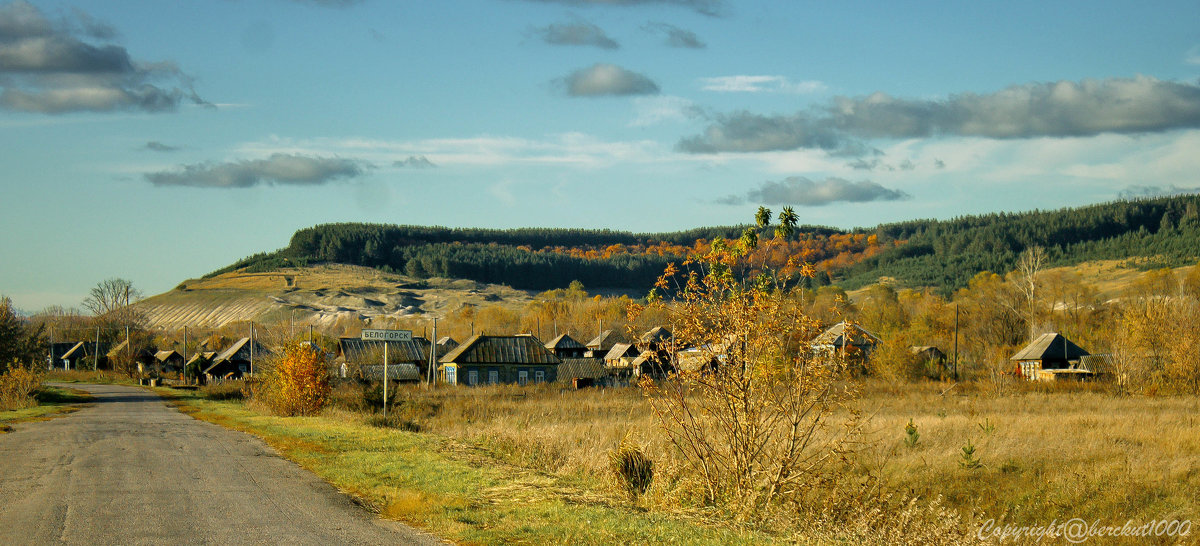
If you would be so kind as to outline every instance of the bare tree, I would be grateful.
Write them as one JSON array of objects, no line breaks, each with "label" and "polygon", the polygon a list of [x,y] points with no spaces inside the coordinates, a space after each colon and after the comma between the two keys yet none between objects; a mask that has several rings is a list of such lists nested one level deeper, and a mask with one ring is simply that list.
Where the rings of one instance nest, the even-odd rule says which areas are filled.
[{"label": "bare tree", "polygon": [[1040,246],[1034,245],[1027,248],[1022,254],[1018,263],[1019,280],[1017,284],[1025,301],[1026,307],[1027,321],[1030,337],[1032,337],[1037,324],[1037,293],[1039,285],[1038,276],[1041,272],[1046,258],[1044,249]]},{"label": "bare tree", "polygon": [[90,296],[83,301],[84,307],[91,311],[96,317],[111,327],[124,327],[137,328],[141,326],[144,318],[133,305],[142,299],[142,292],[135,288],[130,280],[118,278],[112,278],[100,282],[90,292]]}]

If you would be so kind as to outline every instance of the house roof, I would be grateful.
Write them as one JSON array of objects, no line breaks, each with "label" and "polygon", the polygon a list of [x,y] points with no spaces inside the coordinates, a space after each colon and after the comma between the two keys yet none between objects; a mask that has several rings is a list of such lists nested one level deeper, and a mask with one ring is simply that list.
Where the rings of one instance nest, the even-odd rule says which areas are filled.
[{"label": "house roof", "polygon": [[362,363],[366,360],[382,357],[383,348],[387,346],[389,363],[414,362],[423,362],[428,360],[429,354],[428,340],[423,346],[416,340],[424,338],[415,338],[411,341],[393,341],[363,340],[359,338],[352,338],[344,337],[339,339],[339,355],[344,361]]},{"label": "house roof", "polygon": [[452,348],[458,346],[459,344],[455,339],[450,336],[444,336],[436,341],[439,346]]},{"label": "house roof", "polygon": [[164,351],[157,351],[154,356],[159,362],[164,362],[173,357],[177,358],[182,359],[182,355],[177,352],[173,350],[166,350]]},{"label": "house roof", "polygon": [[86,350],[84,342],[78,342],[58,358],[66,359],[80,357],[86,355]]},{"label": "house roof", "polygon": [[586,347],[593,350],[602,350],[606,351],[611,348],[614,344],[628,341],[622,333],[610,329],[603,331],[596,337],[587,343]]},{"label": "house roof", "polygon": [[638,353],[637,349],[632,346],[634,345],[627,343],[615,343],[612,347],[604,356],[604,360],[615,360],[624,357],[636,357]]},{"label": "house roof", "polygon": [[640,342],[646,344],[653,343],[657,343],[669,340],[672,338],[672,333],[667,329],[660,326],[656,326],[645,333],[640,337]]},{"label": "house roof", "polygon": [[565,333],[560,335],[553,340],[545,344],[546,348],[551,350],[560,349],[582,349],[586,347]]},{"label": "house roof", "polygon": [[[812,344],[816,346],[828,346],[841,347],[845,345],[845,331],[847,324],[846,322],[841,322],[834,325],[818,336],[813,340]],[[849,336],[849,344],[856,347],[871,346],[881,341],[877,336],[857,325],[851,325]]]},{"label": "house roof", "polygon": [[211,351],[205,351],[203,352],[199,352],[195,354],[188,360],[187,364],[190,365],[195,362],[206,361],[212,360],[216,353]]},{"label": "house roof", "polygon": [[[387,375],[390,380],[397,381],[419,381],[421,377],[420,371],[417,365],[410,363],[398,363],[396,364],[390,364],[387,368]],[[384,375],[384,366],[381,364],[365,365],[361,366],[360,371],[364,378],[374,380],[381,380]]]},{"label": "house roof", "polygon": [[[241,351],[246,350],[248,354],[242,358],[249,358],[248,352],[250,347],[249,343],[250,337],[243,337],[234,343],[225,350],[220,353],[214,358],[214,362],[218,362],[235,358]],[[256,340],[253,347],[256,354],[265,356],[268,352]]]},{"label": "house roof", "polygon": [[1060,334],[1052,332],[1043,334],[1013,356],[1010,360],[1019,361],[1048,360],[1075,360],[1090,354]]},{"label": "house roof", "polygon": [[477,335],[464,342],[441,358],[439,362],[461,364],[484,363],[503,363],[552,365],[561,363],[559,359],[543,345],[541,341],[529,334],[520,334],[513,336],[499,336]]},{"label": "house roof", "polygon": [[574,378],[590,378],[595,379],[606,377],[611,373],[602,360],[591,358],[568,358],[563,360],[557,369],[557,377],[559,381],[568,381]]}]

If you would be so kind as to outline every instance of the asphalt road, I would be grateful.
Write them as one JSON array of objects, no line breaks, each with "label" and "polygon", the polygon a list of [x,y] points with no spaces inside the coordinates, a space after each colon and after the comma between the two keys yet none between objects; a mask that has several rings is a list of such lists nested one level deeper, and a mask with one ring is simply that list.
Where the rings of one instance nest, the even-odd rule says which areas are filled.
[{"label": "asphalt road", "polygon": [[73,414],[48,421],[14,425],[15,432],[0,435],[0,544],[435,544],[438,540],[398,523],[381,520],[314,475],[285,459],[257,438],[194,419],[165,404],[157,395],[139,388],[108,385],[68,385],[93,393],[96,404]]}]

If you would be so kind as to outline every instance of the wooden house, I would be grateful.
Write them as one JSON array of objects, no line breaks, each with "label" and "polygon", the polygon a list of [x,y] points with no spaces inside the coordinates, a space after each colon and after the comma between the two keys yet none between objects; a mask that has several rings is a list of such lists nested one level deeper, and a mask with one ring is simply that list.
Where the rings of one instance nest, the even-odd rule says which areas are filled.
[{"label": "wooden house", "polygon": [[659,326],[650,329],[639,338],[637,345],[640,353],[633,363],[637,368],[637,375],[650,375],[654,377],[663,377],[675,372],[677,353],[673,344],[673,334],[666,328]]},{"label": "wooden house", "polygon": [[456,348],[459,344],[455,339],[450,336],[444,336],[437,340],[438,350],[438,355],[443,356]]},{"label": "wooden house", "polygon": [[[347,371],[346,376],[365,379],[381,379],[384,350],[386,346],[389,366],[393,364],[409,364],[418,370],[418,379],[427,373],[431,346],[426,338],[414,337],[412,341],[390,341],[368,340],[344,337],[339,339],[338,353],[333,362],[339,367],[344,364]],[[376,365],[380,366],[379,372],[362,372],[366,367]],[[393,373],[389,368],[389,378],[393,378]]]},{"label": "wooden house", "polygon": [[629,341],[622,333],[610,329],[603,331],[585,345],[587,350],[584,356],[588,358],[602,358],[618,343],[628,343]]},{"label": "wooden house", "polygon": [[503,383],[524,385],[528,383],[552,382],[556,380],[558,367],[561,362],[541,341],[530,333],[510,336],[475,335],[441,358],[438,367],[439,381],[448,384],[478,385]]},{"label": "wooden house", "polygon": [[249,337],[243,337],[218,354],[214,356],[209,365],[202,372],[210,381],[216,379],[237,379],[254,372],[254,362],[269,355],[269,351],[265,350],[256,340],[252,342]]},{"label": "wooden house", "polygon": [[1087,378],[1093,375],[1092,371],[1080,366],[1082,358],[1090,355],[1089,353],[1059,333],[1044,333],[1009,359],[1016,362],[1016,373],[1029,380],[1054,380],[1062,377]]},{"label": "wooden house", "polygon": [[565,333],[548,342],[544,346],[552,352],[560,359],[582,359],[588,348]]},{"label": "wooden house", "polygon": [[154,355],[158,371],[165,373],[181,373],[185,363],[183,357],[176,351],[170,349],[165,351],[157,351]]},{"label": "wooden house", "polygon": [[[68,349],[64,351],[57,357],[64,369],[91,369],[96,362],[92,359],[97,355],[96,342],[76,342]],[[99,366],[105,367],[105,360],[100,357]]]},{"label": "wooden house", "polygon": [[106,353],[109,368],[115,363],[128,362],[128,359],[132,358],[132,363],[138,371],[143,372],[151,370],[156,366],[157,362],[153,351],[145,347],[138,347],[135,340],[134,348],[131,353],[130,345],[128,340],[123,340]]},{"label": "wooden house", "polygon": [[201,351],[194,354],[185,364],[186,375],[202,380],[205,378],[202,371],[210,366],[217,353],[214,351]]},{"label": "wooden house", "polygon": [[881,341],[877,336],[859,326],[842,322],[832,326],[813,339],[811,346],[815,353],[830,356],[856,356],[862,358],[868,358],[875,347]]}]

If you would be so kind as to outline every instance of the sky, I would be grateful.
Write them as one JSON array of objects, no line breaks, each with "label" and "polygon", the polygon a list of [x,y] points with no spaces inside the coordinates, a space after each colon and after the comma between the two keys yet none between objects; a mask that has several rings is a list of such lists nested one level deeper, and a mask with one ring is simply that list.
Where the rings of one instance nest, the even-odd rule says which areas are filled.
[{"label": "sky", "polygon": [[1200,2],[799,2],[716,0],[107,0],[48,1],[0,0],[0,292],[29,312],[53,305],[76,307],[103,278],[125,277],[149,296],[258,252],[284,247],[295,230],[327,222],[365,222],[462,227],[575,227],[654,232],[750,222],[757,207],[794,207],[802,223],[847,228],[913,219],[1078,206],[1124,198],[1200,192]]}]

